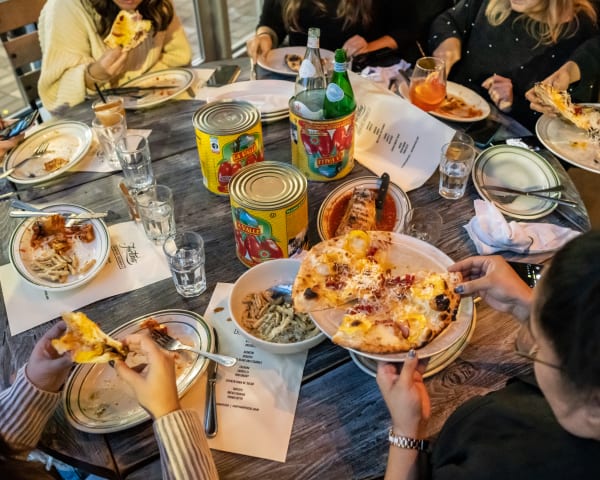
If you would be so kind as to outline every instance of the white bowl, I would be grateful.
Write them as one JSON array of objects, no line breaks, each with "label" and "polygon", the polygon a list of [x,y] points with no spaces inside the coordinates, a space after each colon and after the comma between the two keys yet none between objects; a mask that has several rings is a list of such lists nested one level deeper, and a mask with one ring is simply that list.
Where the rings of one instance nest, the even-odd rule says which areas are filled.
[{"label": "white bowl", "polygon": [[245,306],[242,301],[248,294],[260,292],[277,285],[293,283],[300,267],[300,261],[293,259],[275,259],[254,266],[237,279],[229,298],[229,310],[232,318],[240,332],[254,345],[269,352],[279,354],[290,354],[304,351],[318,344],[326,338],[323,333],[319,333],[313,337],[299,342],[291,343],[276,343],[263,340],[253,335],[242,326],[241,321]]}]

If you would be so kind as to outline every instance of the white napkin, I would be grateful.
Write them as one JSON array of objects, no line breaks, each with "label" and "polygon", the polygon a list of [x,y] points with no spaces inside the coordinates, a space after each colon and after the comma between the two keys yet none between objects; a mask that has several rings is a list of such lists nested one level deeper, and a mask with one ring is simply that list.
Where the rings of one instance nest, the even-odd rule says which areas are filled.
[{"label": "white napkin", "polygon": [[399,70],[405,71],[412,65],[404,60],[401,60],[398,64],[386,67],[378,67],[366,66],[360,73],[360,75],[382,85],[386,90],[391,79],[398,77]]},{"label": "white napkin", "polygon": [[465,227],[479,254],[486,255],[501,251],[508,251],[531,254],[557,250],[570,240],[581,233],[571,229],[547,223],[520,222],[512,221],[508,223],[500,211],[493,203],[482,200],[474,200],[476,214]]}]

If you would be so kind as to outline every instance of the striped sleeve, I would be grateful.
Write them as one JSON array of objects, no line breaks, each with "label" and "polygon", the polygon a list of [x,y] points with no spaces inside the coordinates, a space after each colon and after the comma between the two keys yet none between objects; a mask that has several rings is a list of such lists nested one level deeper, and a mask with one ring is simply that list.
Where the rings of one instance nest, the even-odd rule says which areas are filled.
[{"label": "striped sleeve", "polygon": [[46,392],[39,389],[28,380],[25,374],[25,367],[22,367],[18,372],[14,383],[7,389],[0,393],[0,433],[9,446],[19,452],[27,452],[35,447],[47,422],[53,413],[60,398],[60,393]]},{"label": "striped sleeve", "polygon": [[154,421],[154,430],[158,440],[164,480],[183,480],[187,479],[208,480],[218,479],[218,473],[203,430],[198,413],[192,410],[177,410]]}]

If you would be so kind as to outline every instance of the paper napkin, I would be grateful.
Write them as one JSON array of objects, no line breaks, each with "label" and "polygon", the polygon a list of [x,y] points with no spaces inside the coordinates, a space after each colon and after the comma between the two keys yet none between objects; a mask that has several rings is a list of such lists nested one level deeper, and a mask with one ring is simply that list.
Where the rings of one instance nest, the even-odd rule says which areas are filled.
[{"label": "paper napkin", "polygon": [[491,202],[480,200],[474,200],[476,214],[465,227],[479,254],[486,255],[501,251],[508,251],[531,254],[557,250],[570,240],[581,233],[571,229],[546,223],[518,222],[514,221],[508,222],[497,207]]}]

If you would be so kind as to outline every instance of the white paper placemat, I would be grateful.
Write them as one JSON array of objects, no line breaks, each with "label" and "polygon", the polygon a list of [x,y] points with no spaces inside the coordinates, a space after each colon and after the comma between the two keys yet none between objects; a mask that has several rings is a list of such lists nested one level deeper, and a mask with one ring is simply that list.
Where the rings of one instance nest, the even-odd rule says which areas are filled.
[{"label": "white paper placemat", "polygon": [[73,311],[98,300],[122,293],[138,289],[171,276],[169,268],[161,248],[147,239],[141,224],[130,221],[110,226],[109,231],[111,242],[111,250],[108,262],[95,278],[78,289],[61,292],[51,292],[31,286],[17,273],[11,264],[0,266],[0,279],[11,335],[16,335],[58,317],[64,311]]}]

